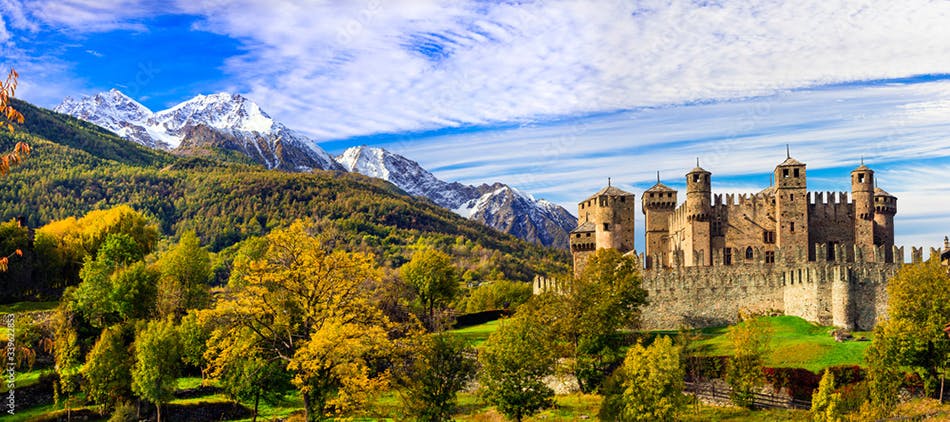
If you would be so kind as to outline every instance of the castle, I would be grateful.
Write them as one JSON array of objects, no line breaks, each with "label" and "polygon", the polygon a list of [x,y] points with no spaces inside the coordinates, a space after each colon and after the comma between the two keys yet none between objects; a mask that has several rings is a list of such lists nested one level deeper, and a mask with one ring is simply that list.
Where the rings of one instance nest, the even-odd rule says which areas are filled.
[{"label": "castle", "polygon": [[[658,329],[720,325],[735,322],[740,311],[790,314],[821,324],[861,330],[871,329],[886,310],[886,282],[904,261],[903,249],[894,246],[894,220],[898,199],[875,185],[874,171],[862,164],[851,172],[851,193],[807,192],[806,165],[789,156],[774,168],[774,184],[756,194],[712,194],[711,173],[698,166],[686,174],[686,201],[678,206],[678,192],[660,182],[643,192],[641,206],[645,219],[645,250],[639,257],[643,266],[643,288],[647,290],[650,303],[642,313],[643,328]],[[609,185],[578,204],[579,225],[569,234],[575,274],[582,271],[591,253],[601,248],[613,248],[625,254],[634,254],[634,226],[635,196],[613,186]],[[913,248],[912,260],[921,261],[923,248]]]}]

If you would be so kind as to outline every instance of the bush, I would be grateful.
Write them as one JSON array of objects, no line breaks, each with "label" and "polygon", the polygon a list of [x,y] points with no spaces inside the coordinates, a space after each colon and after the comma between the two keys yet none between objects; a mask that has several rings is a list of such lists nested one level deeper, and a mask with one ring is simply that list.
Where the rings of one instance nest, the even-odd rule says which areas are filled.
[{"label": "bush", "polygon": [[136,406],[128,402],[123,402],[118,404],[108,421],[111,422],[134,422],[138,420]]}]

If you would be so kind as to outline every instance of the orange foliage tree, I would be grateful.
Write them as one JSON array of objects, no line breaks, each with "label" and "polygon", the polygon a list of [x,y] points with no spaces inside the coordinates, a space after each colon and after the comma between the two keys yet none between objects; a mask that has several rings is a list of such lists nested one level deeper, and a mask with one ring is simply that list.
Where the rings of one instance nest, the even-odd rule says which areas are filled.
[{"label": "orange foliage tree", "polygon": [[[13,69],[11,69],[5,81],[0,81],[0,130],[5,128],[12,133],[14,130],[14,124],[21,124],[25,121],[22,114],[10,105],[10,100],[15,93],[17,85],[18,73]],[[9,172],[10,168],[21,163],[24,158],[30,154],[30,147],[26,144],[22,142],[17,142],[11,152],[0,155],[0,176],[5,175]]]}]

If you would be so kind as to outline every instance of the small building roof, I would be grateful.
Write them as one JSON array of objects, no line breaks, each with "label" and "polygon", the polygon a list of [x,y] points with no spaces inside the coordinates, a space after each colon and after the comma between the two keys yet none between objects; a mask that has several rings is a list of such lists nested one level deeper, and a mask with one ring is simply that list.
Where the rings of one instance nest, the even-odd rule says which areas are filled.
[{"label": "small building roof", "polygon": [[878,187],[875,187],[874,192],[874,196],[876,197],[881,196],[895,198],[897,198],[882,189]]},{"label": "small building roof", "polygon": [[862,164],[853,170],[852,171],[852,172],[865,171],[874,171],[872,170],[864,164],[862,162]]},{"label": "small building roof", "polygon": [[676,190],[671,188],[660,182],[657,182],[655,185],[645,191],[646,192],[676,192]]},{"label": "small building roof", "polygon": [[607,186],[596,193],[587,198],[583,202],[596,198],[600,196],[632,196],[633,194],[622,190],[613,186]]},{"label": "small building roof", "polygon": [[592,222],[588,221],[581,224],[571,231],[570,233],[576,233],[593,232],[596,230],[596,226]]},{"label": "small building roof", "polygon": [[694,168],[689,172],[686,174],[701,173],[705,173],[709,174],[710,172],[697,165],[695,168]]},{"label": "small building roof", "polygon": [[777,167],[790,166],[801,166],[805,165],[805,164],[789,156],[789,157],[777,166]]}]

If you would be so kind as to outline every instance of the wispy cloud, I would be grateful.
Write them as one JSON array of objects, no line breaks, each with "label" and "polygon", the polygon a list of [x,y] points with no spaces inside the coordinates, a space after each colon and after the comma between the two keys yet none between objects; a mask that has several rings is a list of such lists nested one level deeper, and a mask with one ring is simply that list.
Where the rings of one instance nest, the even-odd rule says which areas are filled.
[{"label": "wispy cloud", "polygon": [[950,3],[880,1],[861,4],[843,1],[779,2],[662,2],[524,2],[512,3],[428,1],[292,3],[263,3],[238,0],[179,5],[186,11],[207,16],[200,28],[243,39],[248,53],[229,62],[229,69],[248,91],[281,119],[325,140],[376,133],[540,119],[549,117],[768,94],[791,88],[836,82],[947,72],[950,66]]},{"label": "wispy cloud", "polygon": [[388,141],[384,146],[417,160],[443,178],[478,184],[492,177],[575,210],[577,201],[606,184],[607,177],[613,177],[613,183],[638,194],[653,184],[658,170],[666,184],[684,191],[685,175],[699,156],[702,166],[713,173],[714,189],[719,192],[752,193],[769,185],[773,167],[784,159],[786,143],[790,145],[792,155],[808,164],[810,191],[850,191],[849,172],[863,159],[877,171],[881,187],[898,196],[897,239],[901,244],[930,245],[950,231],[950,186],[942,176],[950,173],[950,120],[939,112],[950,98],[950,80],[937,77],[905,82],[879,82],[787,91],[778,94],[734,101],[651,108],[571,119],[559,122],[444,135],[412,137]]}]

